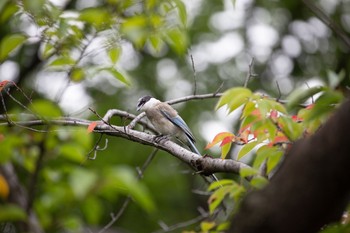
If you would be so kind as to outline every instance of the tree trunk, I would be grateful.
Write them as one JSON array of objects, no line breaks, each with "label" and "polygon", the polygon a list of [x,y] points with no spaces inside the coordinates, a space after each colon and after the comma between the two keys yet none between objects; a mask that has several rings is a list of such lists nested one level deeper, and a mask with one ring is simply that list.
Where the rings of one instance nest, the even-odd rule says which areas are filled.
[{"label": "tree trunk", "polygon": [[286,155],[285,160],[279,170],[264,189],[252,192],[243,201],[239,211],[232,221],[230,232],[239,233],[310,233],[317,232],[325,225],[333,221],[339,220],[349,200],[350,188],[350,102],[348,99],[331,118],[325,123],[323,127],[312,136],[297,142]]}]

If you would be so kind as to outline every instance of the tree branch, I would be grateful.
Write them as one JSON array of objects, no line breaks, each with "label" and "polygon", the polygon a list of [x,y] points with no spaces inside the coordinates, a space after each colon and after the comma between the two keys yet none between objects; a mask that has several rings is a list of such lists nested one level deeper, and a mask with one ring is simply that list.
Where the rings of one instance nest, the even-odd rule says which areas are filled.
[{"label": "tree branch", "polygon": [[[211,174],[217,172],[229,172],[238,174],[241,167],[249,166],[233,160],[212,159],[208,157],[203,157],[192,152],[169,140],[162,140],[159,142],[155,140],[155,136],[147,133],[131,129],[127,127],[103,124],[102,122],[94,128],[94,132],[99,133],[103,133],[112,136],[119,137],[139,143],[157,148],[166,151],[182,161],[190,165],[191,167],[204,174]],[[0,126],[13,126],[12,122],[16,125],[28,127],[40,126],[55,125],[68,126],[66,125],[87,127],[94,121],[90,121],[82,119],[67,117],[62,117],[62,118],[47,120],[36,119],[25,121],[16,121],[0,123]],[[7,119],[5,115],[0,115],[0,120],[5,120]]]}]

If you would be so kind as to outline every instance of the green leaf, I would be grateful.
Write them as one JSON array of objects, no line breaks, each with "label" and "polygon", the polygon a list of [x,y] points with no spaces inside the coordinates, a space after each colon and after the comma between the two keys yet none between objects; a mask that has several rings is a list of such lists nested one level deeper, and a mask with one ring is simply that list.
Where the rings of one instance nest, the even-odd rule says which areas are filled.
[{"label": "green leaf", "polygon": [[259,171],[256,169],[249,167],[244,167],[242,168],[241,168],[239,172],[241,177],[244,178],[249,176],[253,176],[259,174]]},{"label": "green leaf", "polygon": [[184,26],[185,27],[187,23],[187,14],[185,4],[180,0],[173,0],[174,4],[175,3],[178,10],[179,17],[182,24],[182,26]]},{"label": "green leaf", "polygon": [[83,80],[84,80],[85,76],[85,73],[83,69],[79,67],[75,67],[71,70],[70,75],[70,79],[74,82],[79,82]]},{"label": "green leaf", "polygon": [[173,51],[177,53],[179,55],[185,54],[187,50],[188,44],[188,40],[187,35],[185,30],[178,28],[174,28],[167,30],[165,34],[165,39]]},{"label": "green leaf", "polygon": [[92,25],[98,29],[99,30],[101,30],[105,28],[108,28],[112,22],[113,18],[109,13],[106,8],[101,8],[103,7],[99,8],[87,8],[83,9],[80,13],[79,19],[87,23]]},{"label": "green leaf", "polygon": [[127,195],[131,195],[134,201],[139,204],[142,208],[148,212],[154,212],[155,208],[155,204],[152,199],[149,191],[145,185],[139,181],[137,179],[134,172],[131,168],[124,166],[118,166],[111,169],[106,170],[104,177],[107,186],[109,190],[114,189],[118,191]]},{"label": "green leaf", "polygon": [[114,77],[123,83],[129,86],[130,86],[130,82],[123,74],[118,71],[113,67],[109,67],[111,68],[107,68],[101,69],[107,71]]},{"label": "green leaf", "polygon": [[220,232],[227,232],[228,228],[229,230],[230,224],[229,222],[222,222],[224,223],[220,223],[217,227],[217,231]]},{"label": "green leaf", "polygon": [[[71,130],[72,130],[70,134],[74,142],[75,143],[80,147],[87,150],[90,150],[92,145],[93,139],[93,135],[86,132],[86,128],[79,127],[79,128],[73,126]],[[68,127],[65,129],[69,130],[70,128]],[[108,141],[104,142],[107,143]]]},{"label": "green leaf", "polygon": [[49,43],[45,43],[43,46],[43,48],[41,56],[45,59],[49,58],[55,51],[55,47],[53,45]]},{"label": "green leaf", "polygon": [[22,221],[26,220],[26,214],[24,210],[18,206],[13,204],[4,204],[0,205],[0,222],[17,221]]},{"label": "green leaf", "polygon": [[213,221],[210,222],[206,221],[202,221],[200,224],[201,232],[209,232],[209,230],[213,229],[216,225],[217,224]]},{"label": "green leaf", "polygon": [[135,44],[137,48],[142,48],[147,40],[149,32],[148,33],[147,26],[147,18],[143,15],[138,15],[127,19],[122,23],[121,28],[122,33]]},{"label": "green leaf", "polygon": [[260,143],[257,141],[253,141],[251,142],[250,142],[244,145],[238,153],[237,158],[237,160],[240,160],[242,158],[249,152],[258,144]]},{"label": "green leaf", "polygon": [[261,165],[268,157],[274,150],[277,150],[274,147],[270,147],[266,145],[264,145],[259,148],[256,153],[256,157],[254,161],[253,166],[254,168],[259,169],[259,168]]},{"label": "green leaf", "polygon": [[344,98],[344,97],[340,92],[334,91],[327,91],[317,99],[314,106],[310,111],[310,112],[305,119],[305,121],[309,122],[313,120],[318,118],[322,118],[326,116],[334,110],[335,106],[336,105],[340,103]]},{"label": "green leaf", "polygon": [[328,70],[327,73],[328,82],[331,89],[335,89],[345,77],[345,71],[343,70],[340,71],[339,74],[337,74],[333,71],[332,70]]},{"label": "green leaf", "polygon": [[259,169],[259,168],[265,160],[266,162],[267,160],[267,173],[268,173],[273,170],[278,163],[279,163],[281,158],[283,155],[283,151],[277,147],[273,147],[265,145],[264,145],[257,150],[257,155],[254,161],[253,166],[254,168]]},{"label": "green leaf", "polygon": [[120,56],[121,52],[121,48],[119,47],[113,47],[108,50],[108,55],[112,63],[115,64],[118,60]]},{"label": "green leaf", "polygon": [[283,155],[283,151],[276,150],[276,151],[273,152],[275,153],[271,153],[267,161],[267,174],[269,174],[280,162]]},{"label": "green leaf", "polygon": [[66,143],[61,146],[60,145],[60,150],[59,152],[60,156],[69,160],[73,162],[79,163],[83,162],[86,158],[85,150],[81,147],[75,143],[71,142],[73,143]]},{"label": "green leaf", "polygon": [[3,137],[0,141],[1,154],[0,159],[0,164],[7,162],[11,157],[14,153],[14,150],[24,144],[23,140],[25,140],[21,137],[19,137],[13,134],[6,134],[5,133],[4,138]]},{"label": "green leaf", "polygon": [[58,67],[65,66],[71,66],[75,65],[76,62],[75,61],[73,58],[64,56],[60,56],[62,57],[59,57],[55,59],[47,65],[50,67],[56,67],[60,66]]},{"label": "green leaf", "polygon": [[225,159],[227,155],[230,150],[232,143],[232,142],[228,143],[227,143],[221,147],[221,159]]},{"label": "green leaf", "polygon": [[214,191],[211,196],[210,196],[208,201],[209,203],[209,210],[211,214],[213,213],[223,200],[227,194],[229,194],[232,190],[232,189],[231,185],[226,185],[228,186],[224,186]]},{"label": "green leaf", "polygon": [[38,100],[34,100],[30,106],[29,109],[31,110],[40,117],[49,118],[53,118],[60,117],[62,114],[60,108],[54,103],[48,100],[40,99]]},{"label": "green leaf", "polygon": [[216,190],[214,189],[221,188],[223,186],[235,184],[236,183],[232,180],[226,179],[221,179],[221,180],[214,182],[213,182],[209,185],[208,190],[209,191]]},{"label": "green leaf", "polygon": [[0,12],[2,13],[4,7],[8,2],[10,0],[4,0],[0,2]]},{"label": "green leaf", "polygon": [[102,205],[96,196],[89,196],[88,198],[84,199],[82,210],[86,219],[88,224],[95,225],[97,225],[102,217],[103,215],[103,207]]},{"label": "green leaf", "polygon": [[258,189],[260,189],[264,187],[268,184],[268,180],[265,178],[261,176],[255,176],[255,178],[254,176],[250,182],[250,184],[254,187]]},{"label": "green leaf", "polygon": [[215,108],[216,109],[218,109],[226,104],[228,107],[230,113],[242,105],[247,103],[252,94],[252,93],[249,89],[241,87],[236,87],[226,91],[220,99]]},{"label": "green leaf", "polygon": [[312,87],[305,90],[304,88],[299,88],[292,92],[287,98],[287,109],[291,110],[292,109],[300,104],[304,103],[307,99],[320,92],[323,91],[327,90],[327,88],[326,87],[318,86],[316,87]]},{"label": "green leaf", "polygon": [[81,200],[85,198],[85,197],[89,192],[95,184],[97,180],[97,175],[91,171],[83,168],[75,168],[71,173],[69,179],[69,183],[72,190],[76,198]]},{"label": "green leaf", "polygon": [[24,43],[27,38],[25,35],[21,34],[11,34],[13,35],[8,35],[3,38],[0,43],[0,62],[3,61],[8,58],[8,57],[12,51],[13,51]]},{"label": "green leaf", "polygon": [[304,129],[303,129],[302,125],[294,121],[290,118],[285,116],[281,116],[278,118],[278,122],[280,127],[282,131],[290,140],[294,141],[301,137]]},{"label": "green leaf", "polygon": [[323,230],[318,233],[349,233],[350,231],[350,223],[345,221],[345,223],[341,222],[335,223],[325,226]]},{"label": "green leaf", "polygon": [[256,102],[254,101],[248,101],[245,105],[242,112],[242,117],[240,118],[244,118],[249,116],[256,108]]},{"label": "green leaf", "polygon": [[8,1],[0,1],[2,5],[1,4],[0,13],[0,24],[5,25],[6,21],[8,21],[11,17],[15,16],[17,11],[19,10],[19,6],[15,3],[17,2],[6,0]]},{"label": "green leaf", "polygon": [[62,227],[68,231],[66,232],[79,232],[79,229],[82,229],[82,221],[79,216],[73,215],[68,215],[70,216],[65,216],[60,220],[61,222]]},{"label": "green leaf", "polygon": [[260,99],[257,103],[257,107],[260,112],[260,113],[263,118],[266,118],[270,112],[273,108],[271,104],[268,100],[269,99],[262,98],[264,99]]},{"label": "green leaf", "polygon": [[162,39],[159,35],[155,34],[157,35],[152,35],[149,37],[149,41],[151,46],[156,53],[160,52],[163,47],[164,47],[164,43]]}]

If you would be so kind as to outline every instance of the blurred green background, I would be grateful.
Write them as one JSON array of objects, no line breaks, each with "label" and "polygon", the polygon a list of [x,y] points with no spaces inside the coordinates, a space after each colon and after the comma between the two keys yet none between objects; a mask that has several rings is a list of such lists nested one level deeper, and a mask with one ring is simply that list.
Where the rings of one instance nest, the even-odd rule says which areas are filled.
[{"label": "blurred green background", "polygon": [[[315,86],[326,81],[327,73],[345,71],[344,87],[348,85],[349,64],[348,57],[349,47],[306,6],[309,1],[274,1],[232,0],[216,1],[194,0],[148,0],[144,1],[122,0],[25,0],[21,1],[1,0],[0,8],[0,81],[13,81],[18,87],[10,85],[2,90],[1,114],[16,114],[18,120],[27,120],[26,116],[17,114],[35,112],[46,117],[59,115],[99,120],[88,108],[93,108],[102,116],[110,109],[116,108],[136,114],[136,102],[142,95],[150,94],[161,100],[169,100],[193,94],[213,93],[222,85],[222,91],[234,86],[243,86],[253,58],[253,72],[258,75],[247,85],[250,89],[277,97],[281,94],[282,98],[297,87]],[[161,228],[160,221],[170,226],[199,216],[198,207],[207,208],[207,196],[198,195],[193,190],[206,190],[206,186],[200,177],[191,175],[192,171],[175,158],[164,152],[159,151],[147,169],[142,180],[138,182],[136,168],[141,166],[152,152],[152,148],[120,138],[103,136],[100,144],[101,148],[108,141],[106,149],[98,152],[95,160],[88,159],[88,153],[99,138],[99,134],[88,134],[85,128],[58,126],[34,127],[49,133],[41,133],[18,127],[0,125],[0,162],[2,167],[13,167],[21,185],[33,199],[32,208],[45,232],[97,232],[110,221],[111,213],[118,212],[127,196],[131,195],[133,200],[109,232],[153,232]],[[203,150],[205,146],[219,131],[234,131],[237,115],[226,116],[224,110],[214,111],[216,99],[190,101],[174,106],[189,125],[197,139],[199,148]],[[350,3],[346,0],[311,1],[343,34],[348,35],[350,28]],[[0,212],[5,213],[0,219],[0,230],[13,225],[17,230],[24,229],[18,221],[25,219],[25,211],[11,205],[14,190],[10,190],[10,195],[3,191]],[[123,126],[129,122],[116,116],[111,123]],[[187,230],[198,230],[198,224],[187,226]],[[218,149],[209,152],[218,157]],[[4,191],[9,181],[5,179]],[[222,174],[220,178],[233,176]]]}]

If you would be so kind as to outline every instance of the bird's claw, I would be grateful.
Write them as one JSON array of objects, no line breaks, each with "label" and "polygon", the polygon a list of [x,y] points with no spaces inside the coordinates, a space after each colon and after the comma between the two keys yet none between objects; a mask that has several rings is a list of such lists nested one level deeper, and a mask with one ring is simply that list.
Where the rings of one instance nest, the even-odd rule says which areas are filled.
[{"label": "bird's claw", "polygon": [[157,135],[154,137],[154,141],[157,143],[159,143],[164,140],[168,140],[168,138],[169,140],[168,135]]}]

